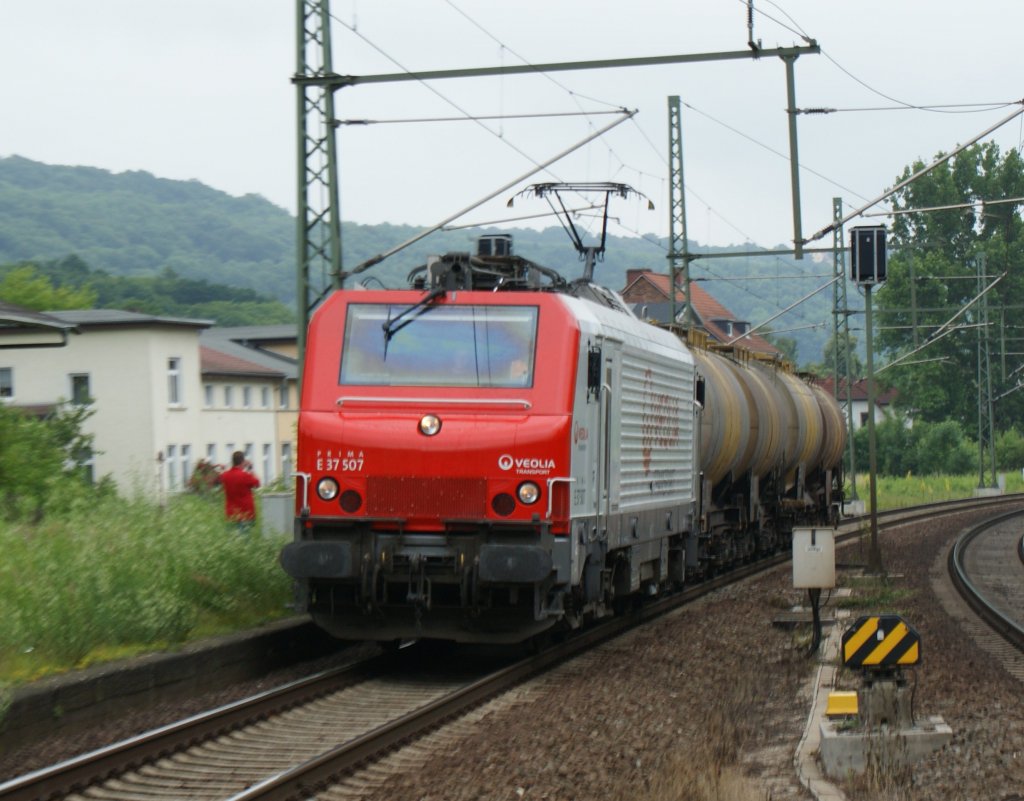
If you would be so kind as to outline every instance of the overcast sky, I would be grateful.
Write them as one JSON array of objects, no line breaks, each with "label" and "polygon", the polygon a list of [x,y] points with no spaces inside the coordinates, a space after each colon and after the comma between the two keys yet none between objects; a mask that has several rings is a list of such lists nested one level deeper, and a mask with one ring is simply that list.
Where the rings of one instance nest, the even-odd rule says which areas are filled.
[{"label": "overcast sky", "polygon": [[[254,192],[293,212],[295,208],[295,2],[283,0],[0,0],[0,153],[51,163],[146,171],[165,178],[195,179],[236,196]],[[629,183],[655,201],[655,212],[636,202],[616,202],[614,234],[668,233],[667,96],[681,96],[689,236],[702,244],[787,243],[792,238],[784,66],[776,56],[748,61],[441,81],[357,86],[335,94],[340,119],[396,119],[637,109],[637,116],[529,181],[613,181]],[[1020,39],[1024,14],[1023,0],[755,0],[755,36],[765,48],[805,44],[801,32],[818,41],[824,53],[799,57],[796,65],[797,105],[855,110],[798,118],[804,234],[811,234],[830,223],[833,197],[841,196],[850,210],[887,189],[907,164],[956,147],[1010,114],[1016,107],[999,107],[1024,96]],[[357,75],[423,70],[746,50],[748,37],[745,0],[543,0],[332,0],[335,72]],[[433,224],[477,200],[612,121],[609,116],[389,124],[340,128],[342,217],[360,223]],[[545,211],[535,198],[504,208],[511,191],[464,218],[466,223]],[[993,134],[1003,152],[1022,145],[1021,117]],[[892,108],[903,105],[959,105],[944,112]],[[993,104],[986,111],[962,104]]]}]

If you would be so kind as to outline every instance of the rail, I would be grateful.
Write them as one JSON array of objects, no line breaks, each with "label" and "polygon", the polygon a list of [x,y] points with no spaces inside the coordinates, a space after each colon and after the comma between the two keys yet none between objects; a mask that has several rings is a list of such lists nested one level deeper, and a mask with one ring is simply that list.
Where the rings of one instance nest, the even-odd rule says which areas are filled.
[{"label": "rail", "polygon": [[[965,565],[965,555],[968,548],[975,539],[986,531],[1016,517],[1024,516],[1024,512],[1019,510],[1001,515],[969,529],[959,536],[950,550],[948,560],[948,569],[954,585],[967,604],[981,617],[983,621],[1019,650],[1024,651],[1024,627],[991,604],[971,579]],[[1018,543],[1018,553],[1024,561],[1024,539]]]}]

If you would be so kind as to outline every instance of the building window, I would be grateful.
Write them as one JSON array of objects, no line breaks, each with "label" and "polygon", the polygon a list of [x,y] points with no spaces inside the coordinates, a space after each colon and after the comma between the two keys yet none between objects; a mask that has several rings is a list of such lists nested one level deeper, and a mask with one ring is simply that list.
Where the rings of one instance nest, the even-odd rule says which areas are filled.
[{"label": "building window", "polygon": [[178,489],[177,456],[177,449],[175,445],[168,445],[166,451],[167,487],[171,491]]},{"label": "building window", "polygon": [[272,446],[269,444],[264,444],[262,449],[263,471],[263,476],[264,482],[271,482],[273,473],[272,468]]},{"label": "building window", "polygon": [[214,386],[211,384],[204,384],[204,405],[211,408],[214,404]]},{"label": "building window", "polygon": [[191,446],[187,444],[182,444],[181,449],[180,462],[182,483],[187,486],[191,476]]},{"label": "building window", "polygon": [[246,464],[250,465],[250,470],[253,463],[253,458],[254,448],[253,443],[246,443],[243,448],[244,459]]},{"label": "building window", "polygon": [[292,448],[291,443],[287,442],[281,444],[281,465],[282,475],[286,478],[290,477],[292,470]]},{"label": "building window", "polygon": [[13,373],[13,368],[7,367],[0,367],[0,398],[14,398]]},{"label": "building window", "polygon": [[95,484],[95,458],[90,450],[89,458],[83,462],[79,462],[79,469],[81,472],[83,479],[90,485]]},{"label": "building window", "polygon": [[177,357],[169,357],[167,363],[168,385],[168,401],[169,405],[181,405],[182,401],[181,390],[181,359]]},{"label": "building window", "polygon": [[90,378],[89,374],[72,374],[70,377],[71,395],[71,400],[74,405],[81,406],[89,405],[92,401],[90,389]]},{"label": "building window", "polygon": [[225,466],[230,468],[231,464],[233,455],[235,451],[235,444],[232,442],[227,442],[225,448],[226,446],[226,451]]},{"label": "building window", "polygon": [[279,391],[279,405],[281,409],[289,409],[289,391],[287,382],[282,382]]},{"label": "building window", "polygon": [[217,449],[216,444],[210,443],[206,445],[206,461],[212,465],[217,463],[217,457],[216,459]]},{"label": "building window", "polygon": [[266,409],[270,407],[270,388],[265,386],[261,388],[261,407]]},{"label": "building window", "polygon": [[224,388],[224,406],[228,408],[232,408],[233,404],[233,387],[227,384]]},{"label": "building window", "polygon": [[252,390],[250,386],[243,386],[242,393],[243,408],[248,409],[252,408]]}]

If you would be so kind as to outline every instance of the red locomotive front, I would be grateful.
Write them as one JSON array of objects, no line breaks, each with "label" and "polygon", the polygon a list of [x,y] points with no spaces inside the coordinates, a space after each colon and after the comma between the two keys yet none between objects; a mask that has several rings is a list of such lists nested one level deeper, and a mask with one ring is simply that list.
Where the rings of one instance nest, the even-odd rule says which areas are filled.
[{"label": "red locomotive front", "polygon": [[388,640],[426,636],[458,640],[517,640],[552,623],[540,610],[554,578],[551,543],[568,532],[572,408],[579,347],[579,325],[556,294],[434,290],[430,291],[337,291],[323,304],[310,324],[299,427],[296,539],[282,552],[282,565],[298,582],[302,601],[318,624],[340,638]]}]

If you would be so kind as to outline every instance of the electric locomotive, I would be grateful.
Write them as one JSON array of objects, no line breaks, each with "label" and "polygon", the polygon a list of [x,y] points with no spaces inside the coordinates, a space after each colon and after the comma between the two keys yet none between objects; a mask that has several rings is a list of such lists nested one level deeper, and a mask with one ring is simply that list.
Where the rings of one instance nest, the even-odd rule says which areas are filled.
[{"label": "electric locomotive", "polygon": [[[429,263],[417,290],[338,290],[317,311],[310,323],[299,426],[296,538],[282,552],[283,568],[298,581],[301,604],[319,625],[340,638],[387,640],[421,637],[480,642],[519,641],[559,623],[577,625],[587,614],[602,615],[618,600],[645,587],[650,591],[684,576],[683,532],[692,528],[695,492],[695,376],[693,356],[676,336],[637,319],[615,294],[588,283],[570,284],[546,269],[512,255],[450,254]],[[508,239],[486,240],[484,251],[508,252]]]},{"label": "electric locomotive", "polygon": [[833,400],[784,371],[700,346],[690,347],[675,333],[636,318],[618,295],[590,281],[596,248],[582,249],[588,267],[576,282],[512,253],[510,236],[482,238],[476,253],[452,253],[434,258],[410,275],[412,289],[338,289],[315,311],[308,333],[299,421],[295,539],[282,550],[281,565],[295,580],[298,604],[320,626],[339,638],[384,641],[432,637],[461,642],[518,642],[555,627],[566,629],[615,612],[621,605],[786,545],[793,524],[834,520],[841,501],[842,420]]}]

